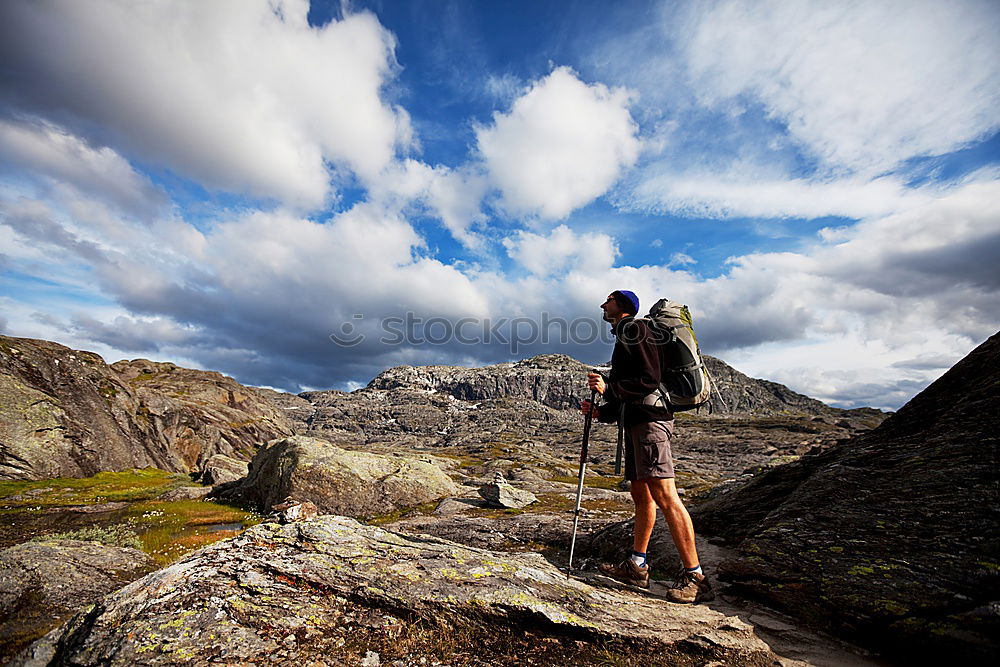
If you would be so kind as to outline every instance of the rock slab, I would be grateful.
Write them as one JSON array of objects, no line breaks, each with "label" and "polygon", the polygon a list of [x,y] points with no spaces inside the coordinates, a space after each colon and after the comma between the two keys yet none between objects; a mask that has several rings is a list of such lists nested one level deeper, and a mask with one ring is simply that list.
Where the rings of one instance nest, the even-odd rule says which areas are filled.
[{"label": "rock slab", "polygon": [[59,624],[77,610],[153,569],[155,563],[145,554],[139,550],[77,540],[55,540],[43,542],[28,542],[0,551],[0,660],[11,657],[14,652]]},{"label": "rock slab", "polygon": [[304,665],[320,659],[325,664],[357,664],[377,652],[383,664],[416,664],[427,656],[450,660],[449,664],[506,664],[533,651],[546,664],[571,664],[604,649],[610,658],[644,656],[644,664],[682,664],[771,665],[779,660],[745,622],[704,607],[675,605],[627,592],[598,588],[568,577],[536,554],[513,555],[467,547],[429,536],[409,536],[361,524],[347,517],[323,516],[301,524],[261,524],[236,537],[203,549],[108,596],[32,646],[13,664],[134,665],[245,664]]}]

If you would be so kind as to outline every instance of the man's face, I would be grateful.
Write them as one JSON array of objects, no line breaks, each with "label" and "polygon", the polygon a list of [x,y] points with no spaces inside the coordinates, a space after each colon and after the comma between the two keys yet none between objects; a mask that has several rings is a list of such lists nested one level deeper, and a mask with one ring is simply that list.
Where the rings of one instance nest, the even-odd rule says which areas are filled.
[{"label": "man's face", "polygon": [[601,306],[603,313],[603,320],[613,324],[624,312],[620,307],[615,299],[612,295],[609,295],[606,300]]}]

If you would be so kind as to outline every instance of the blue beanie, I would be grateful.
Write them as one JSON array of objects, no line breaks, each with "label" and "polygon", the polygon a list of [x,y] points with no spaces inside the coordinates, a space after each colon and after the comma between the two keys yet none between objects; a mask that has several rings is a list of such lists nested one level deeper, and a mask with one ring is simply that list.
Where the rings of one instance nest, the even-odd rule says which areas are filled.
[{"label": "blue beanie", "polygon": [[623,309],[629,310],[628,306],[631,305],[631,314],[636,315],[639,311],[639,299],[633,292],[626,290],[616,290],[613,294],[616,298],[616,300]]}]

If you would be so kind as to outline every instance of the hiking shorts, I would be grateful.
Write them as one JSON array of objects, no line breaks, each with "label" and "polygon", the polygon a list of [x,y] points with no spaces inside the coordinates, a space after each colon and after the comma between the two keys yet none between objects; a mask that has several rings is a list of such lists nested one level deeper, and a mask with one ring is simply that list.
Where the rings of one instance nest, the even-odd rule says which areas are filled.
[{"label": "hiking shorts", "polygon": [[626,426],[624,447],[625,463],[625,478],[631,481],[653,478],[674,478],[675,474],[672,460],[671,443],[674,427],[674,420],[667,421],[653,421]]}]

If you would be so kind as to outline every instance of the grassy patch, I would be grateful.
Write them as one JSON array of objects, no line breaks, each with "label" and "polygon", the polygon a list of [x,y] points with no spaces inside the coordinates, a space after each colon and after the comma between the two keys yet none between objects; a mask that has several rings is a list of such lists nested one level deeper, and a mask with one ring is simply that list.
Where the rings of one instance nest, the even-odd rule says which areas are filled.
[{"label": "grassy patch", "polygon": [[237,534],[246,528],[261,522],[263,518],[259,515],[234,506],[203,500],[180,500],[176,501],[147,501],[134,504],[128,509],[126,522],[137,532],[142,549],[162,565],[170,563],[191,551]]},{"label": "grassy patch", "polygon": [[413,513],[417,513],[425,515],[430,515],[438,505],[440,501],[432,501],[418,505],[400,509],[392,512],[375,516],[366,520],[366,524],[378,526],[385,525],[397,521],[407,514]]},{"label": "grassy patch", "polygon": [[0,481],[0,503],[9,508],[28,506],[55,507],[94,504],[108,502],[135,502],[154,498],[173,488],[192,484],[188,475],[151,468],[117,472],[103,472],[88,478],[59,478],[31,481]]},{"label": "grassy patch", "polygon": [[[598,488],[610,490],[618,490],[621,479],[617,477],[597,476],[586,476],[584,479],[584,486],[591,488]],[[578,476],[556,476],[545,478],[549,481],[573,484],[578,484]]]},{"label": "grassy patch", "polygon": [[[155,499],[170,489],[192,484],[186,475],[149,468],[118,472],[104,472],[89,478],[62,478],[34,481],[0,482],[0,514],[11,524],[35,525],[44,520],[44,533],[35,538],[39,540],[64,539],[79,539],[139,548],[147,553],[160,565],[165,565],[198,548],[236,534],[262,520],[259,515],[234,506],[203,500],[160,501]],[[59,509],[65,507],[102,504],[107,502],[124,502],[129,504],[117,511],[88,514]]]}]

